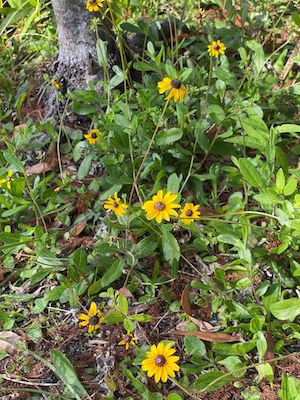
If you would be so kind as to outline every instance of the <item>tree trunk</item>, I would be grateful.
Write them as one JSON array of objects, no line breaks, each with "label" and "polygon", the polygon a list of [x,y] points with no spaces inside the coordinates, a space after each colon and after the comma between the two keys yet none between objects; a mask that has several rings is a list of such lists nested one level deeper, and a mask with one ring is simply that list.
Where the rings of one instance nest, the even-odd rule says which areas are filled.
[{"label": "tree trunk", "polygon": [[[55,78],[60,84],[62,93],[66,93],[68,89],[72,91],[77,88],[86,88],[89,81],[97,81],[103,77],[103,72],[98,64],[96,54],[96,35],[90,28],[92,18],[100,13],[91,13],[86,10],[86,0],[52,0],[52,4],[56,20],[59,46],[59,54],[51,69],[51,78]],[[104,40],[108,43],[108,57],[111,66],[118,63],[118,53],[113,35],[107,21],[103,21],[98,30],[98,37]],[[57,114],[57,101],[55,101],[55,93],[51,93],[48,102],[46,116],[51,116]]]}]

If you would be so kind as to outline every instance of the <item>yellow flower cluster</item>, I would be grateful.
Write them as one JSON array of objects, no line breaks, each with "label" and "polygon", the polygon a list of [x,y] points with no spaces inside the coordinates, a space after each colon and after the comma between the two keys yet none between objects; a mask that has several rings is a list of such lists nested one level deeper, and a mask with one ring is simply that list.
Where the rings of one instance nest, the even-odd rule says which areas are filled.
[{"label": "yellow flower cluster", "polygon": [[[170,221],[170,217],[177,217],[186,225],[188,225],[200,217],[200,210],[199,212],[200,205],[195,205],[192,203],[186,203],[182,209],[181,205],[175,202],[178,195],[168,191],[165,195],[163,190],[159,190],[152,198],[144,203],[141,208],[145,211],[147,220],[155,219],[157,223],[161,223],[163,220]],[[105,209],[113,211],[118,216],[123,216],[126,212],[128,205],[122,202],[117,193],[115,192],[113,197],[108,198],[104,205]],[[180,209],[179,213],[174,209]]]}]

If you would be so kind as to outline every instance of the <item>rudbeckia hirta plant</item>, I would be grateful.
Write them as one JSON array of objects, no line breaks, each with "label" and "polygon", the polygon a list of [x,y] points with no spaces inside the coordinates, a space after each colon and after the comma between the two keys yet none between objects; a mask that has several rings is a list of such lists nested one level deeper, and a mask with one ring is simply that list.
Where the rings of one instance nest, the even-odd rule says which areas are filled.
[{"label": "rudbeckia hirta plant", "polygon": [[175,378],[175,371],[179,371],[180,367],[175,363],[179,360],[179,356],[173,356],[176,350],[173,348],[171,343],[164,345],[162,342],[157,345],[152,345],[150,352],[147,352],[147,357],[142,363],[142,370],[147,371],[147,375],[150,377],[154,376],[154,379],[157,384],[160,380],[165,383],[169,377]]},{"label": "rudbeckia hirta plant", "polygon": [[173,209],[180,208],[180,204],[174,203],[174,202],[178,195],[173,193],[169,191],[164,195],[163,190],[159,190],[156,195],[152,196],[152,200],[146,201],[141,208],[147,212],[146,219],[151,220],[155,218],[157,223],[161,223],[163,219],[170,222],[170,216],[178,217],[178,213]]},{"label": "rudbeckia hirta plant", "polygon": [[7,189],[11,189],[11,183],[14,179],[12,177],[12,171],[13,170],[9,169],[6,177],[2,179],[0,179],[0,187],[1,187],[6,185]]},{"label": "rudbeckia hirta plant", "polygon": [[133,336],[133,335],[130,331],[126,331],[128,332],[124,335],[123,334],[123,339],[117,344],[120,345],[124,345],[126,349],[127,351],[129,347],[131,345],[136,345],[135,340],[136,342],[137,338]]},{"label": "rudbeckia hirta plant", "polygon": [[200,210],[199,212],[200,205],[195,205],[192,203],[187,203],[182,209],[179,217],[182,222],[186,225],[188,225],[193,222],[196,220],[194,219],[198,219],[200,215]]},{"label": "rudbeckia hirta plant", "polygon": [[128,205],[124,203],[122,203],[120,198],[118,197],[117,192],[115,192],[113,197],[109,197],[106,201],[104,205],[104,208],[108,210],[112,210],[116,215],[121,217],[122,216],[126,213],[126,209],[128,208]]},{"label": "rudbeckia hirta plant", "polygon": [[81,313],[78,317],[78,318],[83,321],[78,324],[83,327],[88,326],[88,333],[91,333],[99,328],[103,320],[102,312],[98,309],[96,303],[92,302],[88,311],[87,314]]},{"label": "rudbeckia hirta plant", "polygon": [[195,15],[195,19],[198,21],[199,21],[204,18],[205,14],[204,10],[201,8],[200,8],[196,11]]},{"label": "rudbeckia hirta plant", "polygon": [[83,136],[88,140],[89,144],[94,144],[99,141],[101,136],[103,136],[103,132],[97,129],[92,129],[85,135]]},{"label": "rudbeckia hirta plant", "polygon": [[159,92],[159,94],[162,94],[166,92],[166,91],[170,91],[167,97],[166,96],[166,100],[170,100],[173,96],[175,102],[177,102],[179,99],[181,103],[182,102],[184,101],[184,98],[187,93],[187,88],[181,83],[180,79],[171,79],[170,77],[166,77],[161,81],[159,81],[157,85]]},{"label": "rudbeckia hirta plant", "polygon": [[208,52],[210,56],[218,58],[220,54],[221,55],[224,55],[225,53],[226,48],[224,44],[219,40],[215,41],[212,41],[210,45],[208,47]]},{"label": "rudbeckia hirta plant", "polygon": [[51,82],[52,86],[53,86],[58,90],[62,89],[61,88],[61,84],[54,79],[52,79]]},{"label": "rudbeckia hirta plant", "polygon": [[90,12],[96,12],[100,9],[99,8],[103,7],[103,4],[104,0],[87,0],[86,7],[86,9]]}]

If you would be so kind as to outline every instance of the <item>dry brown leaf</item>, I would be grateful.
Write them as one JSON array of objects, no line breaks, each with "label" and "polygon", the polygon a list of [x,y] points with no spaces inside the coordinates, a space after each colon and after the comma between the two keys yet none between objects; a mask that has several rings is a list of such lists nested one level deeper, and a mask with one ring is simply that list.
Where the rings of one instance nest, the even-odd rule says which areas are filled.
[{"label": "dry brown leaf", "polygon": [[[18,342],[18,344],[22,344],[23,342],[23,338],[15,333],[10,331],[3,331],[5,332],[0,332],[0,351],[5,351],[11,354],[15,353],[18,349],[17,348],[12,342]],[[5,341],[8,340],[9,342]]]},{"label": "dry brown leaf", "polygon": [[190,316],[192,313],[192,311],[189,296],[189,285],[187,284],[184,289],[181,296],[181,304],[184,312]]},{"label": "dry brown leaf", "polygon": [[183,331],[179,330],[170,332],[178,335],[189,336],[194,336],[202,340],[210,342],[219,343],[235,342],[240,340],[238,338],[227,334],[215,332],[209,332],[189,331]]},{"label": "dry brown leaf", "polygon": [[195,318],[191,316],[189,316],[189,318],[197,327],[198,325],[199,330],[203,332],[214,332],[218,331],[224,327],[218,326],[214,326],[207,322],[206,321],[198,320]]},{"label": "dry brown leaf", "polygon": [[124,287],[121,288],[117,290],[126,297],[133,297],[133,295],[130,290]]},{"label": "dry brown leaf", "polygon": [[45,163],[39,163],[27,168],[26,170],[26,174],[29,176],[42,174],[52,170],[54,165],[52,164],[54,163],[43,162]]},{"label": "dry brown leaf", "polygon": [[74,226],[72,230],[72,236],[79,236],[82,231],[83,231],[87,224],[87,221],[84,221],[75,225]]}]

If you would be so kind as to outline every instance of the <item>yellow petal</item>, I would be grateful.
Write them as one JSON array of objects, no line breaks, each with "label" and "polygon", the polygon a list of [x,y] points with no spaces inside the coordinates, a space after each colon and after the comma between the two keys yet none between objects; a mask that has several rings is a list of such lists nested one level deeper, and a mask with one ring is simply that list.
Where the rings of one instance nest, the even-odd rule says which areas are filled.
[{"label": "yellow petal", "polygon": [[155,377],[154,378],[156,383],[157,383],[159,382],[161,378],[162,368],[161,367],[157,368],[157,369],[155,373]]},{"label": "yellow petal", "polygon": [[88,312],[88,315],[91,317],[95,316],[97,313],[97,306],[95,302],[92,302],[90,306],[90,308]]},{"label": "yellow petal", "polygon": [[88,325],[89,324],[89,320],[85,321],[81,322],[80,321],[79,326],[84,327]]},{"label": "yellow petal", "polygon": [[164,366],[163,368],[162,366],[161,377],[162,382],[166,382],[168,378],[168,375],[166,367]]},{"label": "yellow petal", "polygon": [[89,321],[89,316],[83,313],[82,313],[78,315],[78,318],[82,320]]},{"label": "yellow petal", "polygon": [[89,325],[88,329],[88,333],[92,333],[94,330],[94,325]]}]

